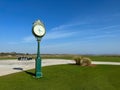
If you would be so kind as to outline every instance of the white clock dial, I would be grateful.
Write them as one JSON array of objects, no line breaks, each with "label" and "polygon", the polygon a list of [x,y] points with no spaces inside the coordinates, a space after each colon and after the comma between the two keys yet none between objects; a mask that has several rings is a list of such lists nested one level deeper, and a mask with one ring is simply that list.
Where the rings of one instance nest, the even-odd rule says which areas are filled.
[{"label": "white clock dial", "polygon": [[44,27],[40,25],[36,25],[33,30],[34,31],[34,35],[35,34],[38,36],[43,36],[45,33],[45,28]]}]

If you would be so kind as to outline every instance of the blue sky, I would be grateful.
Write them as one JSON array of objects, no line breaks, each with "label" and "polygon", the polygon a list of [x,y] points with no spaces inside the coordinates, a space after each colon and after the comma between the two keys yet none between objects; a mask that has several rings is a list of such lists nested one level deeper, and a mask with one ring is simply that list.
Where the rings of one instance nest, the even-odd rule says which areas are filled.
[{"label": "blue sky", "polygon": [[36,53],[37,48],[37,44],[36,40],[32,34],[32,25],[35,20],[39,19],[43,22],[44,22],[46,29],[46,35],[42,38],[41,45],[41,53],[50,54],[120,54],[120,4],[120,0],[0,0],[0,52],[15,52],[32,53]]}]

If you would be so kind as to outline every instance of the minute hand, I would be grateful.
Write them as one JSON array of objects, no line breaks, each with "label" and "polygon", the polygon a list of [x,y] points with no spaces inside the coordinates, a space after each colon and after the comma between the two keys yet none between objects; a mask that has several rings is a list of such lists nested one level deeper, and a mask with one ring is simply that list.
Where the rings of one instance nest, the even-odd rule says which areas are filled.
[{"label": "minute hand", "polygon": [[39,28],[39,33],[41,33],[41,30]]}]

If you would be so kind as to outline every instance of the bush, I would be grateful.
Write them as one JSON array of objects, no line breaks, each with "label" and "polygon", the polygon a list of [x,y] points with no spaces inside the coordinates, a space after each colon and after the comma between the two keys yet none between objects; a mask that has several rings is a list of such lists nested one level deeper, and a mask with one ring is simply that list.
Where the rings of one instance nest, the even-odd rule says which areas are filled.
[{"label": "bush", "polygon": [[81,60],[81,66],[90,66],[91,64],[91,59],[86,57],[83,57]]},{"label": "bush", "polygon": [[76,63],[76,65],[80,65],[81,63],[81,58],[83,57],[76,56],[75,55],[74,60]]},{"label": "bush", "polygon": [[76,63],[76,65],[86,66],[90,66],[91,64],[91,59],[90,58],[79,56],[81,57],[76,56],[75,58],[74,56],[74,60]]}]

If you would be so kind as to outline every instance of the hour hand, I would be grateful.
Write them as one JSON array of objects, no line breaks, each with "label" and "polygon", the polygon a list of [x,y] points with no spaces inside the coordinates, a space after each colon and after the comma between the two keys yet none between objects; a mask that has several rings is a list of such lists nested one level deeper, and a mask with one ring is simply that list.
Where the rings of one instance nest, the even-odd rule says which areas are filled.
[{"label": "hour hand", "polygon": [[40,28],[39,31],[38,29],[39,33],[41,32]]}]

